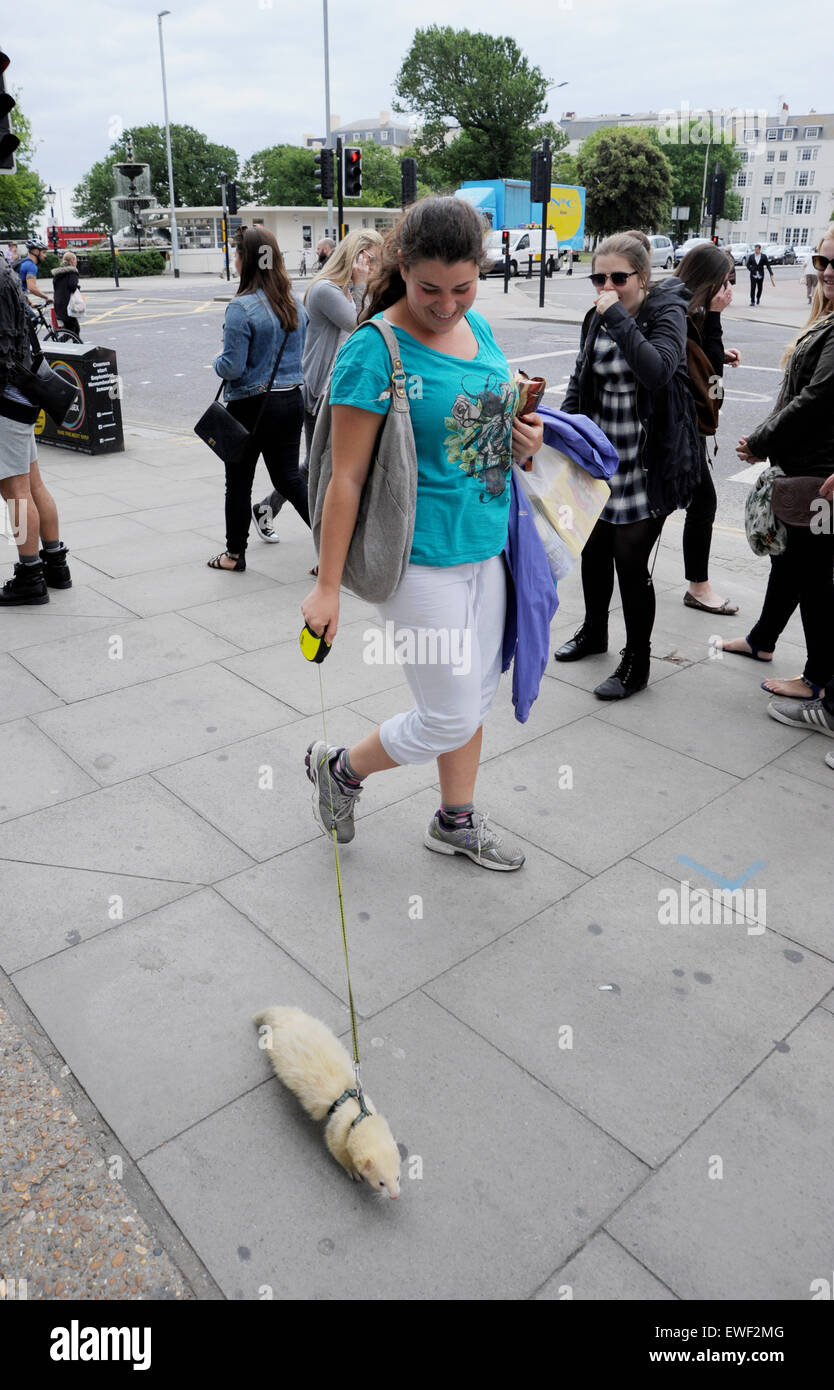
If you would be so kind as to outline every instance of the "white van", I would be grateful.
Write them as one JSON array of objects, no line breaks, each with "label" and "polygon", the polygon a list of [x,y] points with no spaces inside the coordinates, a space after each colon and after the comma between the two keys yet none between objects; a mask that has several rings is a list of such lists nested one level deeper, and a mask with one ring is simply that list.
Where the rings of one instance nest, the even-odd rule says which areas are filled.
[{"label": "white van", "polygon": [[[541,260],[541,229],[516,228],[509,230],[510,274],[514,276],[527,274],[531,255],[533,272],[537,273]],[[484,243],[485,251],[491,262],[482,273],[482,277],[491,273],[504,273],[504,252],[501,231],[491,231],[486,234]],[[548,276],[561,269],[559,245],[555,231],[548,229],[546,233],[545,272]]]}]

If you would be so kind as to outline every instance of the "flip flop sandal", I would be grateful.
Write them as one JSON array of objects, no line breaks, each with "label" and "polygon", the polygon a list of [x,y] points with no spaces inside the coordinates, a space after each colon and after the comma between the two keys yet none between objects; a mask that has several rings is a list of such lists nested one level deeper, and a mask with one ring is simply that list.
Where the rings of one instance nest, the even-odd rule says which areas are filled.
[{"label": "flip flop sandal", "polygon": [[820,698],[823,692],[825,687],[818,686],[807,680],[804,676],[799,678],[808,688],[809,694],[792,695],[785,692],[778,692],[769,689],[766,682],[761,682],[761,688],[771,695],[777,698],[807,700]]},{"label": "flip flop sandal", "polygon": [[739,610],[738,605],[733,605],[727,598],[719,607],[713,607],[703,604],[688,591],[684,594],[683,601],[685,606],[705,612],[714,615],[723,615],[730,616],[736,614]]},{"label": "flip flop sandal", "polygon": [[738,655],[761,662],[765,664],[771,664],[773,657],[764,657],[759,654],[759,649],[753,646],[748,635],[744,639],[751,647],[751,652],[730,650],[723,646],[719,649],[731,655]]},{"label": "flip flop sandal", "polygon": [[213,557],[207,563],[207,567],[226,572],[243,572],[246,568],[245,558],[243,554],[237,557],[234,567],[223,566],[220,562],[222,558],[233,558],[226,550]]}]

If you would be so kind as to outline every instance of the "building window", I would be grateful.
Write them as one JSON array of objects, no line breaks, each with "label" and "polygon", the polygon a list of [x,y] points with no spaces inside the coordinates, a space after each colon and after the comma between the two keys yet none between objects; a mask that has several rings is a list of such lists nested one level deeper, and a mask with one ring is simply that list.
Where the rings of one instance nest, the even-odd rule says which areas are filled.
[{"label": "building window", "polygon": [[758,139],[759,135],[759,129],[755,127],[753,128],[745,128],[743,137],[746,142]]},{"label": "building window", "polygon": [[787,162],[788,158],[788,151],[783,150],[779,152],[779,158],[780,162]]},{"label": "building window", "polygon": [[749,218],[749,214],[750,198],[746,196],[743,201],[743,209],[742,220],[746,222]]},{"label": "building window", "polygon": [[773,211],[774,215],[781,215],[782,209],[783,197],[776,196],[773,200]]},{"label": "building window", "polygon": [[809,230],[810,229],[806,228],[801,229],[799,245],[807,245],[809,237]]},{"label": "building window", "polygon": [[800,187],[804,187],[814,183],[815,174],[815,170],[797,170],[795,173],[795,184]]},{"label": "building window", "polygon": [[785,240],[786,244],[790,245],[792,237],[792,230],[789,226],[785,230]]},{"label": "building window", "polygon": [[776,179],[777,185],[784,185],[786,180],[786,176],[784,172],[777,172]]},{"label": "building window", "polygon": [[309,224],[302,224],[302,242],[304,249],[308,249],[312,247],[312,226]]},{"label": "building window", "polygon": [[765,185],[772,185],[773,181],[773,172],[764,174],[763,181]]},{"label": "building window", "polygon": [[766,132],[766,139],[769,141],[776,141],[777,137],[777,127],[769,127]]},{"label": "building window", "polygon": [[769,240],[771,244],[775,244],[778,240],[778,232],[769,232]]},{"label": "building window", "polygon": [[783,131],[783,140],[787,141],[791,141],[795,138],[796,128],[786,127]]},{"label": "building window", "polygon": [[820,138],[822,132],[822,128],[818,126],[810,126],[805,128],[804,133],[804,138],[809,139],[816,139]]},{"label": "building window", "polygon": [[739,155],[742,164],[747,164],[750,159],[750,152],[746,151],[741,151]]},{"label": "building window", "polygon": [[760,203],[760,216],[768,216],[769,212],[769,199],[765,199],[763,198]]},{"label": "building window", "polygon": [[380,130],[380,138],[381,142],[388,142],[389,138],[389,130]]},{"label": "building window", "polygon": [[775,162],[775,151],[768,151],[766,155],[767,162],[771,163]]},{"label": "building window", "polygon": [[748,178],[747,173],[742,171],[736,175],[736,187],[741,188],[747,186]]}]

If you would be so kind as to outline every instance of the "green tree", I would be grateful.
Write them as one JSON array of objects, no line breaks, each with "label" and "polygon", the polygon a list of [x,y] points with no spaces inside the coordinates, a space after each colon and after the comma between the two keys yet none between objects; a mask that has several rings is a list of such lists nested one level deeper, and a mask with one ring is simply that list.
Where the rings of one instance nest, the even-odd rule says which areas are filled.
[{"label": "green tree", "polygon": [[[74,205],[79,216],[103,228],[112,226],[110,200],[115,194],[113,164],[127,160],[127,138],[132,135],[135,161],[150,165],[151,192],[165,206],[169,201],[166,147],[164,126],[148,125],[127,131],[111,145],[109,156],[95,164],[74,190]],[[239,161],[234,149],[210,142],[202,133],[187,125],[172,124],[170,128],[175,199],[177,206],[214,206],[220,201],[220,176],[224,173],[233,178],[237,177]]]},{"label": "green tree", "polygon": [[[21,141],[15,153],[16,173],[0,175],[0,234],[4,239],[27,232],[45,206],[45,186],[36,172],[31,168],[36,146],[29,121],[18,104],[11,113],[12,129]],[[13,89],[10,94],[19,102],[19,92]]]},{"label": "green tree", "polygon": [[586,227],[592,235],[603,236],[632,227],[650,230],[668,225],[671,206],[672,173],[670,164],[653,132],[642,127],[607,127],[594,132],[583,141],[575,159],[579,183],[586,187]]},{"label": "green tree", "polygon": [[741,214],[740,199],[731,189],[734,176],[742,167],[741,155],[733,143],[709,143],[709,133],[703,121],[690,119],[682,131],[676,125],[656,132],[657,141],[672,168],[672,201],[675,206],[688,206],[691,212],[688,221],[677,224],[681,237],[699,232],[702,218],[702,195],[705,160],[707,168],[706,193],[717,163],[721,164],[726,174],[725,217],[732,221],[739,220]]},{"label": "green tree", "polygon": [[[531,151],[544,135],[551,135],[556,150],[567,143],[567,135],[544,119],[549,82],[538,66],[531,66],[513,39],[434,25],[417,31],[395,81],[396,110],[414,112],[422,121],[417,157],[432,184],[451,188],[468,178],[529,178]],[[450,127],[459,126],[461,135],[447,143]]]},{"label": "green tree", "polygon": [[244,164],[241,174],[241,184],[246,200],[260,205],[311,206],[319,200],[315,192],[318,170],[314,163],[314,151],[286,144],[279,144],[254,153]]}]

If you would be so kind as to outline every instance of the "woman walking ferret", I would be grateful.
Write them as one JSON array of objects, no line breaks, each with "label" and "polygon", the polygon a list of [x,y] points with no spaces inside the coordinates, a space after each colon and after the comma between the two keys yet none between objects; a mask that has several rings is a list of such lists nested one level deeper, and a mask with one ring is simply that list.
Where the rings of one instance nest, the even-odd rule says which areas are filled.
[{"label": "woman walking ferret", "polygon": [[344,1047],[325,1024],[295,1007],[273,1007],[256,1014],[253,1021],[259,1028],[268,1027],[265,1049],[281,1082],[293,1092],[309,1115],[317,1121],[328,1117],[325,1139],[329,1151],[354,1180],[365,1180],[379,1196],[385,1191],[391,1200],[399,1196],[400,1153],[386,1120],[378,1114],[367,1094],[364,1099],[368,1114],[363,1115],[357,1099],[345,1093],[355,1090],[355,1079],[350,1059]]}]

